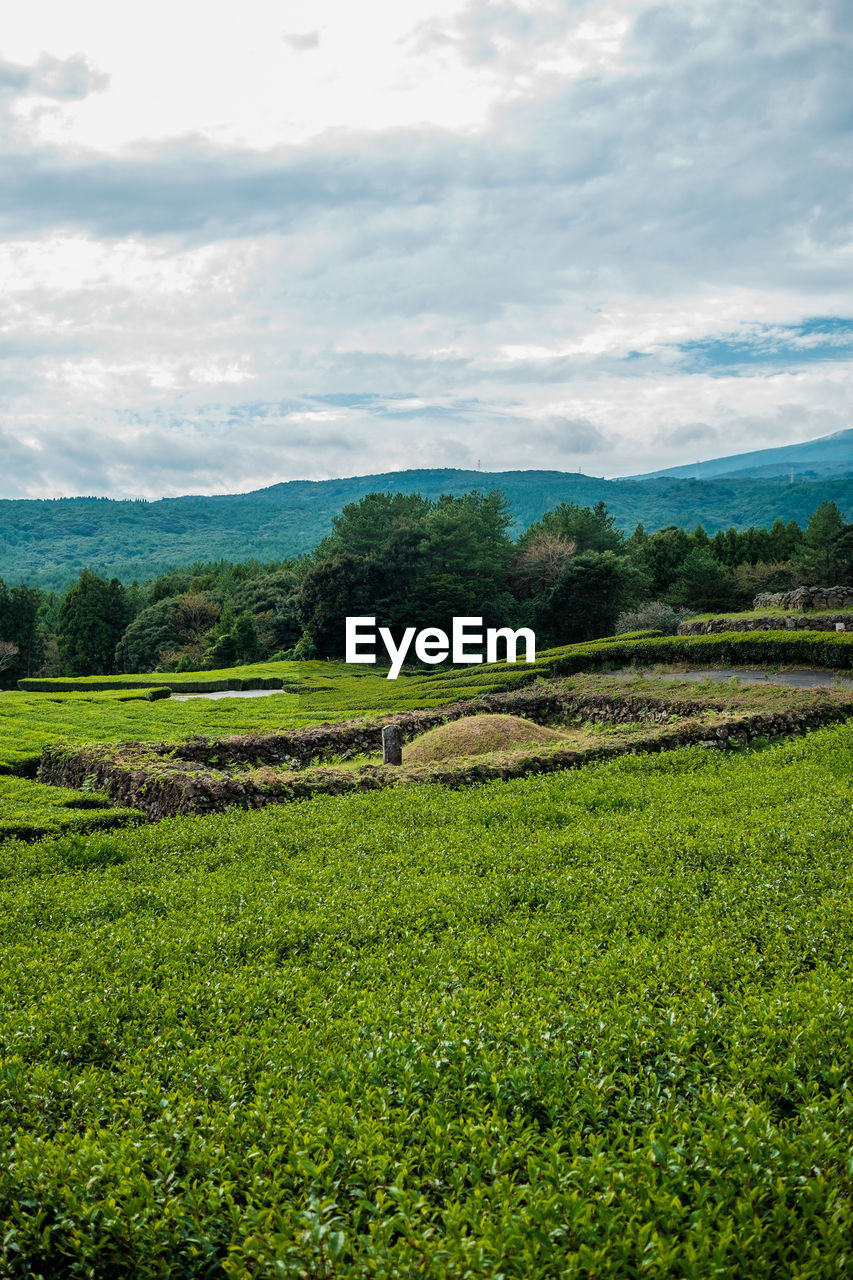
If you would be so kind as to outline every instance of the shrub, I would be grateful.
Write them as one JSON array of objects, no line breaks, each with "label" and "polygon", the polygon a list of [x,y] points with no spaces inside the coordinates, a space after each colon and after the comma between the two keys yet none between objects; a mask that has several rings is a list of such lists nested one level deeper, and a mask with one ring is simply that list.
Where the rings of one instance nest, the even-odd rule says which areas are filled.
[{"label": "shrub", "polygon": [[692,616],[691,610],[677,609],[664,601],[655,599],[619,615],[615,628],[616,634],[630,633],[647,630],[655,630],[662,634],[675,635],[679,624]]}]

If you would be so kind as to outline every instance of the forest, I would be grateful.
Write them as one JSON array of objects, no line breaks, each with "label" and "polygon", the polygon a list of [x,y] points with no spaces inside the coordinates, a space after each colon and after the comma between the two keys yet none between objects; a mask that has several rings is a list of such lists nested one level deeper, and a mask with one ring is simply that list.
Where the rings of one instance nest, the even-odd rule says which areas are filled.
[{"label": "forest", "polygon": [[263,562],[302,557],[332,532],[334,519],[344,508],[377,491],[422,495],[430,499],[498,489],[507,496],[514,538],[561,503],[592,507],[603,500],[614,515],[616,528],[628,534],[639,521],[650,531],[673,525],[690,529],[699,523],[711,534],[729,527],[770,526],[777,517],[804,525],[821,500],[835,501],[846,518],[853,518],[853,465],[848,458],[845,473],[798,470],[794,479],[785,476],[608,480],[575,472],[529,470],[502,472],[424,469],[319,481],[293,480],[248,493],[166,498],[153,501],[88,497],[0,500],[0,577],[54,591],[66,591],[84,565],[108,580],[115,576],[125,583],[152,578],[176,566],[205,561],[258,559]]},{"label": "forest", "polygon": [[395,632],[407,626],[448,628],[454,615],[478,615],[486,626],[530,626],[541,648],[651,627],[670,634],[692,612],[747,609],[758,591],[780,591],[802,583],[827,586],[853,579],[853,529],[832,500],[820,503],[805,524],[777,519],[770,528],[722,529],[710,536],[700,524],[690,532],[673,525],[648,534],[640,523],[630,533],[620,530],[606,504],[560,503],[513,538],[513,519],[506,496],[497,490],[431,498],[415,493],[372,492],[343,508],[326,537],[309,553],[287,560],[195,563],[142,581],[123,582],[86,568],[64,593],[0,579],[0,687],[11,688],[22,677],[216,669],[268,659],[341,658],[344,652],[344,618],[368,613]]}]

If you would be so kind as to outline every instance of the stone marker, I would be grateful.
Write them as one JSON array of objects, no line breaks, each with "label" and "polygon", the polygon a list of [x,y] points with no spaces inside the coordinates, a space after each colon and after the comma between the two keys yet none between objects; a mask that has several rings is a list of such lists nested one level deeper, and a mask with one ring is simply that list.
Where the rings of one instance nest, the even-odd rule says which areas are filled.
[{"label": "stone marker", "polygon": [[402,765],[403,730],[399,725],[385,725],[382,730],[383,764]]}]

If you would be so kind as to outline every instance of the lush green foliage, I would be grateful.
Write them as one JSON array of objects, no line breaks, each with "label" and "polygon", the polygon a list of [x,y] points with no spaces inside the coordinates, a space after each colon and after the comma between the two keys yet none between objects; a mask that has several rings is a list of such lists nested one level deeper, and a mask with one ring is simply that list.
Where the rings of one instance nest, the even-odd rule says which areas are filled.
[{"label": "lush green foliage", "polygon": [[61,607],[58,632],[59,650],[69,674],[83,676],[98,673],[109,673],[116,670],[116,647],[129,620],[124,588],[116,577],[108,582],[84,568],[78,580],[66,594]]},{"label": "lush green foliage", "polygon": [[21,585],[9,588],[0,577],[0,687],[7,685],[13,686],[19,678],[33,674],[39,670],[45,656],[45,639],[38,621],[42,596],[37,589]]},{"label": "lush green foliage", "polygon": [[803,524],[822,500],[836,501],[847,519],[853,517],[850,476],[831,476],[794,484],[758,479],[611,481],[569,473],[533,471],[490,473],[447,470],[413,471],[317,482],[295,481],[245,495],[164,499],[153,503],[89,498],[0,501],[0,576],[47,588],[66,589],[85,564],[100,575],[130,582],[203,559],[261,559],[268,562],[309,553],[331,529],[332,518],[348,504],[379,490],[437,498],[444,493],[459,497],[475,488],[485,493],[497,487],[508,497],[518,534],[561,502],[589,506],[604,500],[615,514],[617,527],[627,532],[640,522],[649,530],[671,525],[691,529],[699,520],[710,533],[731,526],[770,525],[778,517]]},{"label": "lush green foliage", "polygon": [[44,785],[25,778],[0,774],[0,841],[15,837],[27,839],[60,832],[113,828],[142,820],[142,815],[131,809],[110,808],[108,800],[100,794]]},{"label": "lush green foliage", "polygon": [[[847,671],[853,668],[853,634],[771,631],[698,636],[624,635],[540,652],[535,666],[501,664],[435,669],[406,668],[397,681],[386,680],[383,669],[328,662],[273,662],[195,674],[174,674],[166,677],[172,688],[202,691],[281,680],[287,691],[266,698],[148,702],[148,686],[161,683],[161,677],[121,677],[62,682],[70,692],[10,693],[0,696],[0,768],[36,760],[44,742],[66,737],[77,742],[106,742],[132,739],[178,741],[197,735],[216,736],[382,714],[413,707],[428,707],[517,685],[544,676],[682,661],[694,665],[807,665]],[[118,690],[139,687],[139,695],[89,691],[111,686]]]},{"label": "lush green foliage", "polygon": [[508,532],[512,519],[502,495],[496,491],[484,496],[476,492],[456,497],[445,495],[434,502],[414,495],[375,493],[348,507],[333,522],[333,532],[319,547],[297,590],[295,602],[308,647],[320,656],[344,656],[345,617],[369,614],[377,617],[378,624],[400,629],[410,625],[450,628],[454,616],[474,615],[486,618],[486,626],[511,621],[514,602],[509,595],[509,574],[515,551]]},{"label": "lush green foliage", "polygon": [[554,510],[546,512],[540,520],[532,523],[519,540],[519,545],[522,550],[540,543],[543,538],[558,539],[573,543],[579,552],[619,551],[624,539],[616,527],[615,517],[608,510],[604,502],[600,501],[593,507],[583,507],[573,502],[559,504]]},{"label": "lush green foliage", "polygon": [[[260,687],[279,680],[287,690],[268,697],[177,700],[157,698],[159,677],[90,678],[64,682],[70,691],[0,694],[0,773],[34,773],[45,744],[64,739],[77,744],[131,741],[179,742],[197,736],[217,737],[298,727],[328,721],[376,716],[415,707],[426,708],[519,685],[542,676],[563,675],[633,664],[644,666],[670,662],[715,663],[811,664],[846,670],[853,667],[853,634],[756,632],[693,637],[621,636],[541,653],[536,666],[500,664],[433,670],[412,669],[390,682],[381,670],[328,662],[287,662],[258,664],[216,672],[168,676],[172,688],[193,691],[241,686]],[[69,825],[62,803],[55,803],[32,782],[32,796],[42,812],[36,830],[46,829],[43,811],[57,807],[63,825]],[[0,816],[14,824],[20,821],[20,813],[7,808],[7,798],[0,792]],[[114,691],[95,691],[105,685]]]},{"label": "lush green foliage", "polygon": [[853,526],[846,525],[842,516],[834,502],[824,501],[814,512],[804,534],[802,547],[799,556],[799,568],[804,578],[814,584],[828,586],[834,583],[850,581],[853,576]]},{"label": "lush green foliage", "polygon": [[143,693],[80,692],[72,693],[7,693],[0,696],[0,772],[33,772],[45,742],[67,739],[73,742],[110,742],[134,739],[176,741],[201,734],[222,734],[288,722],[296,711],[298,700],[293,694],[277,694],[272,699],[230,700],[151,700]]},{"label": "lush green foliage", "polygon": [[1,1264],[6,1276],[207,1276],[510,1277],[825,1277],[848,1274],[852,1221],[849,1190],[853,1105],[849,1065],[851,974],[850,728],[841,728],[740,758],[692,750],[451,795],[437,788],[347,798],[211,819],[172,821],[125,833],[3,848],[0,1124],[7,1155],[0,1172]]},{"label": "lush green foliage", "polygon": [[853,524],[847,526],[834,502],[824,501],[815,511],[804,533],[794,521],[776,520],[771,529],[727,530],[710,537],[701,524],[690,533],[672,525],[649,535],[640,523],[628,539],[602,501],[589,508],[565,501],[532,523],[514,545],[509,533],[513,518],[500,490],[483,495],[476,491],[432,499],[417,493],[369,493],[334,517],[332,531],[311,554],[287,563],[200,563],[127,588],[85,569],[63,598],[20,586],[9,591],[0,579],[0,685],[11,688],[22,675],[52,676],[95,672],[198,671],[278,658],[342,657],[345,649],[345,618],[368,615],[400,637],[407,627],[439,626],[447,632],[454,616],[480,616],[485,627],[534,628],[541,647],[589,640],[616,629],[618,616],[658,603],[670,608],[738,610],[748,606],[759,589],[789,587],[805,579],[824,585],[847,580],[853,571]]},{"label": "lush green foliage", "polygon": [[805,666],[844,671],[853,669],[853,635],[822,631],[772,631],[726,632],[711,635],[683,636],[626,635],[548,650],[538,655],[536,666],[543,674],[562,675],[614,666],[635,665],[640,668],[661,664],[683,663],[701,666]]}]

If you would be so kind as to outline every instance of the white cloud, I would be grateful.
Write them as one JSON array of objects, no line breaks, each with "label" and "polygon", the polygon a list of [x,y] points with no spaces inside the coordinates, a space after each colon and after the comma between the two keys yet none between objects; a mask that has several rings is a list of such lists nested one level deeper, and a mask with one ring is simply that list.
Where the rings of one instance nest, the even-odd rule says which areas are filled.
[{"label": "white cloud", "polygon": [[[71,7],[55,2],[20,11],[3,42],[0,89],[8,136],[0,186],[0,374],[7,445],[0,468],[0,493],[221,491],[286,479],[424,466],[555,467],[617,475],[684,462],[696,448],[722,453],[820,435],[850,425],[850,363],[846,336],[801,327],[810,316],[851,316],[851,131],[844,66],[853,41],[841,0],[781,0],[769,9],[757,0],[505,0],[288,4],[248,0],[238,30],[229,11],[194,0],[126,12],[89,0]],[[230,447],[227,481],[208,463],[205,439]],[[713,343],[749,351],[735,369],[708,352]]]}]

